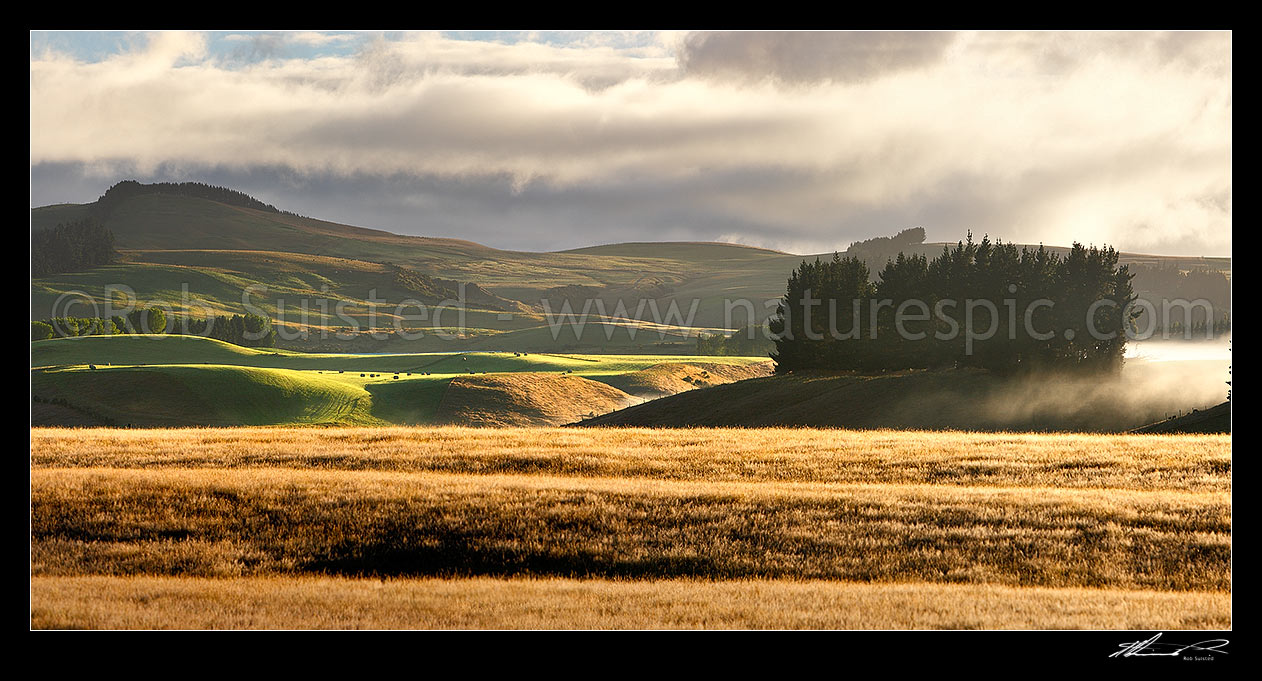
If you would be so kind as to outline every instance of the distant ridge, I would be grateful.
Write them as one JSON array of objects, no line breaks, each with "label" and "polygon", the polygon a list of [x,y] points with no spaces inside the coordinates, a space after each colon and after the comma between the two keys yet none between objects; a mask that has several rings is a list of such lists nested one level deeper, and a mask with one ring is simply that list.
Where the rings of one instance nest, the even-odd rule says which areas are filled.
[{"label": "distant ridge", "polygon": [[93,209],[93,216],[100,220],[106,219],[121,202],[133,197],[150,194],[160,194],[200,198],[228,205],[250,208],[267,212],[281,214],[286,213],[273,206],[265,203],[243,192],[223,187],[196,182],[143,184],[134,180],[124,180],[113,185],[97,200]]},{"label": "distant ridge", "polygon": [[[744,324],[742,309],[732,310],[727,301],[750,301],[757,324],[774,310],[758,303],[781,299],[789,275],[803,261],[817,258],[741,244],[697,241],[616,243],[549,252],[506,250],[458,238],[423,236],[428,215],[418,211],[409,235],[337,223],[283,211],[245,193],[198,182],[144,184],[129,180],[115,184],[99,200],[81,204],[57,204],[31,208],[31,232],[108,215],[97,221],[113,235],[119,263],[58,277],[37,277],[32,286],[32,320],[55,316],[53,306],[69,291],[85,291],[98,302],[106,300],[104,286],[122,281],[138,282],[137,295],[155,301],[190,282],[191,292],[224,309],[239,309],[243,289],[254,284],[316,299],[332,291],[335,297],[363,301],[372,290],[389,291],[395,304],[414,298],[430,304],[424,294],[434,287],[456,290],[450,282],[478,284],[465,293],[485,311],[505,314],[504,318],[480,319],[477,327],[496,332],[494,343],[553,342],[555,328],[525,328],[557,320],[523,316],[544,313],[542,301],[548,299],[557,311],[566,299],[577,312],[590,300],[616,311],[619,303],[648,329],[662,331],[660,350],[691,348],[695,334],[676,327],[711,330]],[[1230,277],[1230,260],[1208,262],[1200,257],[1135,256],[1122,252],[1120,261],[1186,269],[1224,269]],[[566,322],[567,343],[606,348],[611,341],[573,330]],[[1148,298],[1188,297],[1155,278],[1147,289]],[[430,278],[431,282],[391,277],[395,266]],[[944,247],[942,243],[921,243],[907,250],[930,255]],[[1229,296],[1213,291],[1215,309],[1230,310]],[[619,331],[619,343],[630,349],[645,343]],[[680,317],[661,326],[673,304]],[[469,342],[491,342],[492,336],[470,336]],[[883,261],[868,264],[877,275]],[[656,299],[657,311],[642,302]],[[832,252],[817,257],[830,260]]]},{"label": "distant ridge", "polygon": [[[131,179],[115,183],[95,203],[56,203],[32,208],[32,230],[48,229],[59,223],[93,218],[101,222],[123,222],[132,224],[106,224],[118,235],[120,248],[150,250],[227,249],[276,250],[322,254],[337,251],[329,244],[314,250],[293,243],[258,245],[259,227],[329,237],[392,243],[407,247],[427,241],[427,245],[464,254],[476,250],[481,257],[515,254],[540,255],[587,255],[691,261],[698,258],[711,263],[715,259],[769,262],[778,257],[793,261],[831,258],[834,253],[865,258],[875,273],[890,254],[839,250],[801,254],[727,241],[680,241],[620,242],[543,252],[504,250],[468,240],[449,237],[429,237],[328,222],[277,208],[241,191],[200,182],[165,182],[146,184]],[[234,238],[172,243],[167,233],[154,240],[154,225],[146,225],[149,238],[134,240],[134,215],[127,215],[124,221],[115,211],[133,199],[148,197],[171,197],[201,199],[234,208],[245,208],[274,216],[257,225],[244,231],[250,237],[244,242]],[[1120,262],[1231,270],[1230,256],[1159,255],[1120,251]],[[197,214],[181,218],[204,218],[195,231],[223,232],[226,223],[253,219],[224,214],[210,215],[197,208],[149,205],[141,208],[141,221],[151,221],[154,212],[161,211],[161,228],[171,222],[173,209]],[[933,255],[957,242],[926,242],[902,244],[899,250],[909,255]],[[1066,246],[1014,243],[1019,248],[1043,248],[1060,256],[1070,251]],[[378,260],[387,260],[392,253],[382,253]]]},{"label": "distant ridge", "polygon": [[[555,253],[578,254],[621,255],[642,256],[645,249],[679,248],[702,247],[720,249],[731,249],[735,251],[755,255],[792,256],[793,254],[778,250],[738,243],[719,241],[662,241],[660,242],[621,242],[554,251]],[[654,257],[670,257],[666,255],[655,255]]]},{"label": "distant ridge", "polygon": [[466,240],[403,235],[325,221],[282,210],[240,191],[198,182],[143,184],[132,179],[114,184],[97,201],[81,204],[58,204],[31,208],[31,230],[38,231],[51,228],[58,224],[87,220],[98,221],[114,233],[119,250],[256,250],[316,254],[336,253],[341,256],[376,262],[398,262],[403,248],[403,263],[416,266],[416,260],[407,260],[407,252],[455,252],[462,256],[489,253],[495,250]]}]

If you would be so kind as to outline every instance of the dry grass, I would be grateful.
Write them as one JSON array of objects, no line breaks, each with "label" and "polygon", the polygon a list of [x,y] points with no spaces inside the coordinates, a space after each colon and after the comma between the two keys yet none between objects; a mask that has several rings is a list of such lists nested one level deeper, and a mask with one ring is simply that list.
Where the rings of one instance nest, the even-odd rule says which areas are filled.
[{"label": "dry grass", "polygon": [[627,406],[637,400],[620,390],[600,382],[572,375],[534,372],[518,372],[506,374],[463,376],[452,379],[438,406],[436,420],[441,423],[454,423],[480,426],[557,426],[578,421],[587,416],[603,414]]},{"label": "dry grass", "polygon": [[948,585],[885,585],[826,582],[665,580],[644,582],[557,579],[379,580],[318,578],[250,578],[235,580],[192,578],[96,577],[37,577],[32,582],[34,628],[199,629],[377,628],[382,629],[666,629],[681,628],[798,629],[1225,629],[1231,626],[1230,595],[1220,593],[1024,588]]},{"label": "dry grass", "polygon": [[772,362],[743,365],[698,362],[688,363],[677,362],[658,364],[642,370],[609,377],[605,380],[611,385],[631,395],[654,398],[686,391],[701,387],[724,384],[736,381],[772,375],[774,367]]},{"label": "dry grass", "polygon": [[[1230,436],[1050,435],[760,429],[690,429],[447,428],[107,430],[31,429],[33,622],[41,626],[732,627],[1192,627],[1229,626],[1231,541]],[[378,588],[398,590],[398,602],[371,599]],[[136,603],[156,592],[160,608]],[[377,577],[405,578],[375,587]]]},{"label": "dry grass", "polygon": [[912,484],[1226,492],[1231,488],[1231,439],[1229,435],[1119,435],[816,430],[812,429],[694,429],[426,428],[231,428],[130,430],[31,428],[32,467],[199,468],[284,467],[298,469],[359,470],[641,478],[668,480]]},{"label": "dry grass", "polygon": [[1230,573],[1230,500],[1226,493],[1155,492],[906,485],[709,482],[337,471],[41,469],[32,473],[35,574],[169,574],[236,575],[305,572],[382,575],[544,575],[653,578],[671,576],[995,583],[1022,585],[1226,590]]}]

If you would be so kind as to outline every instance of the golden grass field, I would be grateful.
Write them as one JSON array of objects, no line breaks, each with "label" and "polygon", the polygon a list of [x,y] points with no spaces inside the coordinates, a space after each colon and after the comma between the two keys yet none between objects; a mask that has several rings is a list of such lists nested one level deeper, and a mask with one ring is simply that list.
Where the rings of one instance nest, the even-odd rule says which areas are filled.
[{"label": "golden grass field", "polygon": [[1231,436],[1029,434],[781,429],[398,428],[261,428],[152,430],[31,429],[32,626],[39,628],[367,627],[402,628],[1230,628]]}]

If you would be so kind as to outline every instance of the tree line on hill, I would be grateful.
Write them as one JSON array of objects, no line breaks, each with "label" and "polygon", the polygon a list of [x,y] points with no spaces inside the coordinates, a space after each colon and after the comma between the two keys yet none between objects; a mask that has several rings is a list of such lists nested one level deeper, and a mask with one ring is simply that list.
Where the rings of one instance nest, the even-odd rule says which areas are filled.
[{"label": "tree line on hill", "polygon": [[1172,265],[1162,264],[1155,265],[1137,264],[1131,266],[1136,290],[1141,293],[1146,290],[1160,290],[1172,296],[1191,298],[1207,297],[1225,303],[1230,293],[1230,280],[1224,272],[1206,267],[1195,267],[1187,270],[1183,270]]},{"label": "tree line on hill", "polygon": [[155,307],[136,309],[124,316],[114,316],[108,319],[95,317],[58,317],[31,322],[32,332],[32,340],[43,340],[60,337],[72,337],[94,335],[106,335],[148,333],[160,334],[164,332],[167,326],[166,314],[162,309]]},{"label": "tree line on hill", "polygon": [[730,335],[718,334],[698,334],[696,342],[696,354],[708,356],[766,356],[774,347],[773,343],[765,338],[760,327],[750,327],[743,331],[736,331]]},{"label": "tree line on hill", "polygon": [[[1129,263],[1129,270],[1133,275],[1133,287],[1137,296],[1149,302],[1156,313],[1146,320],[1159,336],[1164,330],[1178,332],[1193,325],[1223,328],[1223,319],[1231,313],[1230,265],[1225,263],[1225,270],[1208,262],[1193,265],[1158,262]],[[899,253],[924,253],[925,229],[917,227],[900,231],[892,236],[871,238],[852,243],[842,255],[862,260],[873,274],[879,273],[888,261],[895,259]],[[1193,307],[1177,303],[1168,315],[1163,308],[1163,302],[1178,300],[1197,302]]]},{"label": "tree line on hill", "polygon": [[32,341],[56,338],[98,335],[141,334],[159,334],[203,336],[246,347],[275,347],[277,335],[269,317],[253,314],[219,315],[209,319],[181,317],[174,324],[170,324],[164,310],[153,307],[135,310],[125,316],[114,316],[108,319],[60,317],[31,322]]},{"label": "tree line on hill", "polygon": [[59,273],[82,271],[115,262],[117,255],[114,246],[114,234],[93,219],[60,224],[48,229],[36,230],[31,233],[31,272],[33,277],[41,277]]},{"label": "tree line on hill", "polygon": [[[1193,340],[1219,337],[1229,335],[1231,331],[1231,320],[1229,314],[1211,322],[1200,320],[1189,323],[1176,319],[1167,321],[1164,328],[1164,335],[1172,339],[1189,339]],[[1158,338],[1164,337],[1158,331],[1153,337]]]},{"label": "tree line on hill", "polygon": [[96,202],[93,208],[93,216],[99,220],[103,220],[109,216],[120,203],[137,196],[153,194],[160,194],[201,198],[229,205],[244,207],[274,213],[282,213],[279,209],[237,190],[196,182],[143,184],[134,180],[124,180],[110,187]]},{"label": "tree line on hill", "polygon": [[[1231,283],[1228,273],[1208,267],[1194,267],[1186,270],[1170,265],[1155,265],[1137,264],[1129,266],[1134,276],[1133,283],[1137,296],[1148,301],[1156,313],[1154,331],[1158,336],[1164,331],[1172,336],[1182,336],[1185,330],[1192,329],[1194,337],[1204,338],[1207,327],[1215,336],[1230,333]],[[1163,300],[1202,301],[1203,304],[1186,307],[1179,305],[1172,308],[1168,315],[1163,308]]]},{"label": "tree line on hill", "polygon": [[914,227],[900,231],[891,237],[876,237],[852,243],[846,250],[846,255],[869,262],[895,258],[905,247],[925,243],[926,233],[923,227]]},{"label": "tree line on hill", "polygon": [[1077,242],[1064,258],[1039,247],[1035,250],[985,239],[976,244],[970,234],[967,241],[945,249],[937,258],[901,254],[887,262],[874,283],[863,260],[834,254],[832,261],[803,262],[790,277],[786,293],[769,324],[777,348],[772,354],[779,373],[805,369],[874,371],[971,365],[998,372],[1041,369],[1104,371],[1120,368],[1126,340],[1124,332],[1137,313],[1126,308],[1135,299],[1127,266],[1118,266],[1118,252],[1111,248],[1086,248]]},{"label": "tree line on hill", "polygon": [[183,335],[203,336],[246,347],[275,347],[277,334],[269,317],[253,314],[235,314],[230,316],[220,315],[210,319],[187,319],[187,328],[182,328],[177,332]]}]

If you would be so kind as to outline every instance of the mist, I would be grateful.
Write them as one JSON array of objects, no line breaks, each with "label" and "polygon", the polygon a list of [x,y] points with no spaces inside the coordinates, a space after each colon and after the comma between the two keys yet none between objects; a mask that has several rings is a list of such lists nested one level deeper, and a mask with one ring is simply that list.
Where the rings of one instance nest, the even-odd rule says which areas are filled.
[{"label": "mist", "polygon": [[911,391],[872,426],[949,428],[967,430],[1123,432],[1223,403],[1227,398],[1230,359],[1229,338],[1218,341],[1156,341],[1131,344],[1121,372],[1111,376],[1078,376],[1057,373],[978,381],[930,389],[923,386]]},{"label": "mist", "polygon": [[1097,377],[1085,378],[1045,377],[1033,378],[1002,389],[985,402],[988,420],[1012,425],[1031,424],[1037,428],[1046,421],[1091,430],[1127,430],[1220,404],[1227,398],[1230,359],[1228,348],[1229,338],[1221,341],[1154,341],[1131,344],[1122,371],[1117,376],[1101,380]]}]

